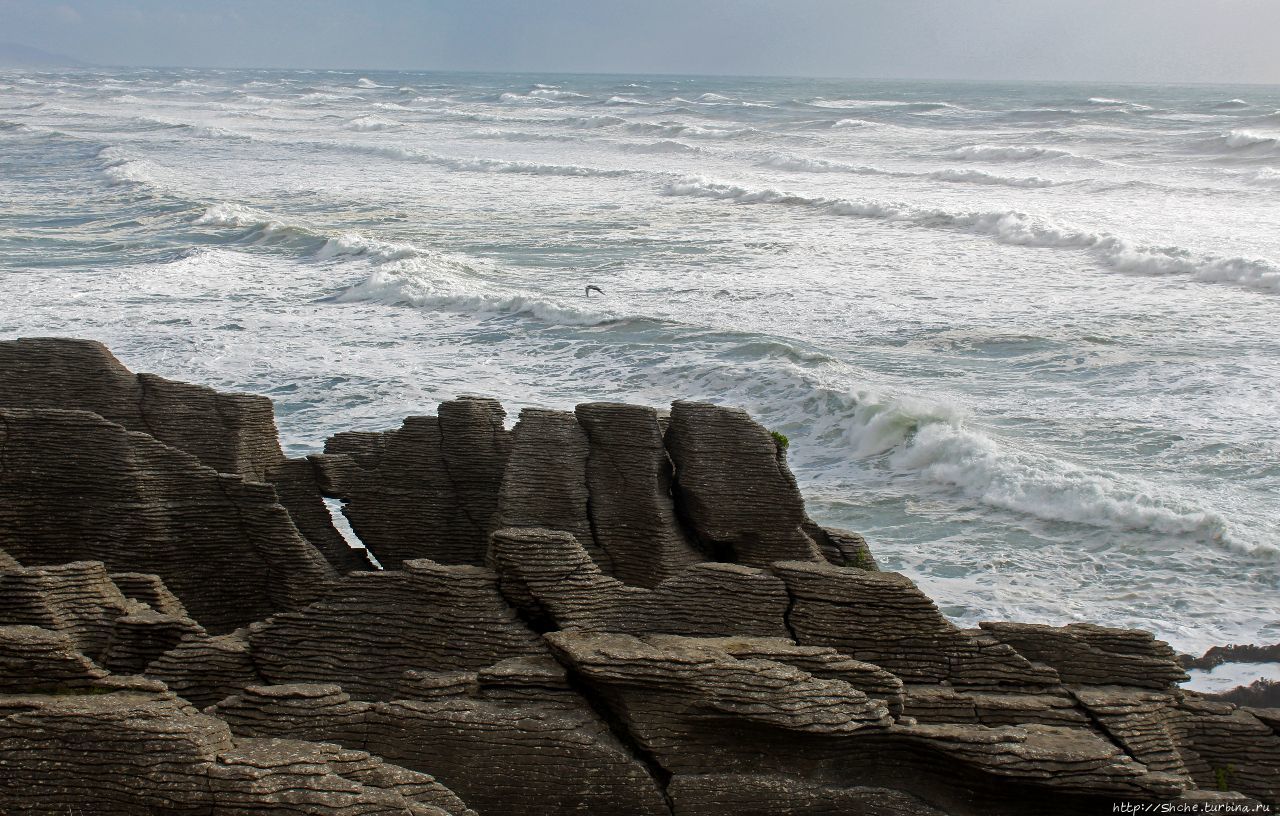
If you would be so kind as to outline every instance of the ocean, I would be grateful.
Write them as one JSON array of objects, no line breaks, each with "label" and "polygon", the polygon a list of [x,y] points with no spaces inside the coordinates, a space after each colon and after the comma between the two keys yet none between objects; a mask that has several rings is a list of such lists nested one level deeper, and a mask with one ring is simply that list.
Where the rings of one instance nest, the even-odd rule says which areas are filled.
[{"label": "ocean", "polygon": [[500,397],[513,421],[520,408],[609,400],[659,405],[687,398],[741,406],[790,439],[789,459],[817,521],[864,532],[882,566],[911,575],[960,626],[996,619],[1143,627],[1191,653],[1222,642],[1280,642],[1280,120],[1280,88],[376,72],[115,69],[58,73],[0,72],[0,337],[59,335],[101,339],[132,369],[272,397],[287,454],[306,455],[337,430],[390,428],[461,393]]}]

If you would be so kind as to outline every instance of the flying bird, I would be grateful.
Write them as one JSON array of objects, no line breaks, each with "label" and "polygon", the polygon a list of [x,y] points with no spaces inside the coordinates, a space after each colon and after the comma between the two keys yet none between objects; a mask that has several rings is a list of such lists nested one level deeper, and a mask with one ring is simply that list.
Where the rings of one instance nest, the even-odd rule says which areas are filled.
[{"label": "flying bird", "polygon": [[597,286],[593,285],[587,285],[585,289],[586,291],[586,297],[590,297],[592,291],[599,292],[602,296],[606,294],[602,289]]}]

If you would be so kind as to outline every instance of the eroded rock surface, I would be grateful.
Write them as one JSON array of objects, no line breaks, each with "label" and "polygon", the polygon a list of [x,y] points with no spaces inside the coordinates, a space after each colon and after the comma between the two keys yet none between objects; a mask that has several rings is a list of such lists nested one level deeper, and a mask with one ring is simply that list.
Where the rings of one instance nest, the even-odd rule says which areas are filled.
[{"label": "eroded rock surface", "polygon": [[[1184,674],[1169,648],[1146,633],[1097,627],[994,623],[959,629],[905,576],[879,570],[863,536],[812,521],[774,437],[742,411],[700,403],[675,403],[669,417],[651,408],[594,402],[572,412],[526,409],[511,432],[496,401],[461,397],[387,432],[335,434],[322,455],[283,459],[266,402],[129,373],[96,343],[0,342],[0,384],[33,380],[0,396],[0,813],[423,815],[820,816],[1074,816],[1110,813],[1119,800],[1167,808],[1280,801],[1280,710],[1236,706],[1177,688]],[[368,571],[330,526],[323,497],[341,498],[353,527],[388,570]]]},{"label": "eroded rock surface", "polygon": [[211,631],[224,632],[281,610],[299,607],[314,598],[333,577],[332,568],[300,534],[270,486],[211,469],[191,455],[83,411],[0,409],[0,445],[5,453],[0,468],[0,546],[29,568],[81,560],[101,561],[112,571],[157,574],[195,619]]}]

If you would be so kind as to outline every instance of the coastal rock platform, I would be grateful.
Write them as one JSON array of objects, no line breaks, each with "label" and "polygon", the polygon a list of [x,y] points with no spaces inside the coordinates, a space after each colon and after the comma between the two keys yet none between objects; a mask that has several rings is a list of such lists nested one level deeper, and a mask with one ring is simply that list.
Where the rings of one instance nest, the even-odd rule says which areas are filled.
[{"label": "coastal rock platform", "polygon": [[[1212,813],[1208,806],[1280,805],[1280,709],[1242,706],[1179,688],[1186,675],[1171,647],[1142,631],[990,621],[973,630],[957,628],[907,576],[879,570],[865,539],[811,520],[779,442],[741,409],[683,401],[664,409],[592,402],[571,411],[525,409],[511,428],[495,400],[463,396],[389,431],[337,433],[316,455],[291,460],[282,454],[269,401],[130,372],[100,344],[78,339],[0,341],[0,814],[264,814],[478,816],[589,814],[600,816],[976,816],[1111,813],[1118,801]],[[323,499],[337,500],[369,554],[346,545]]]}]

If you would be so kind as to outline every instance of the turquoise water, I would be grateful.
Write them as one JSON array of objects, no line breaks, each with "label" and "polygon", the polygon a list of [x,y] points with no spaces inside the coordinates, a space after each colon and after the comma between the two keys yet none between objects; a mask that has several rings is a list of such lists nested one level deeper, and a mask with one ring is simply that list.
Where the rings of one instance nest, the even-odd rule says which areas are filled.
[{"label": "turquoise water", "polygon": [[315,452],[335,430],[385,428],[459,393],[494,394],[510,409],[612,399],[658,404],[685,397],[741,405],[792,439],[790,459],[817,519],[866,532],[883,564],[911,575],[963,626],[985,619],[1084,621],[1149,628],[1187,651],[1226,641],[1280,641],[1280,468],[1275,391],[1280,379],[1280,88],[961,84],[728,78],[121,70],[65,74],[0,73],[0,337],[60,334],[102,339],[133,369],[271,396],[289,453]]}]

